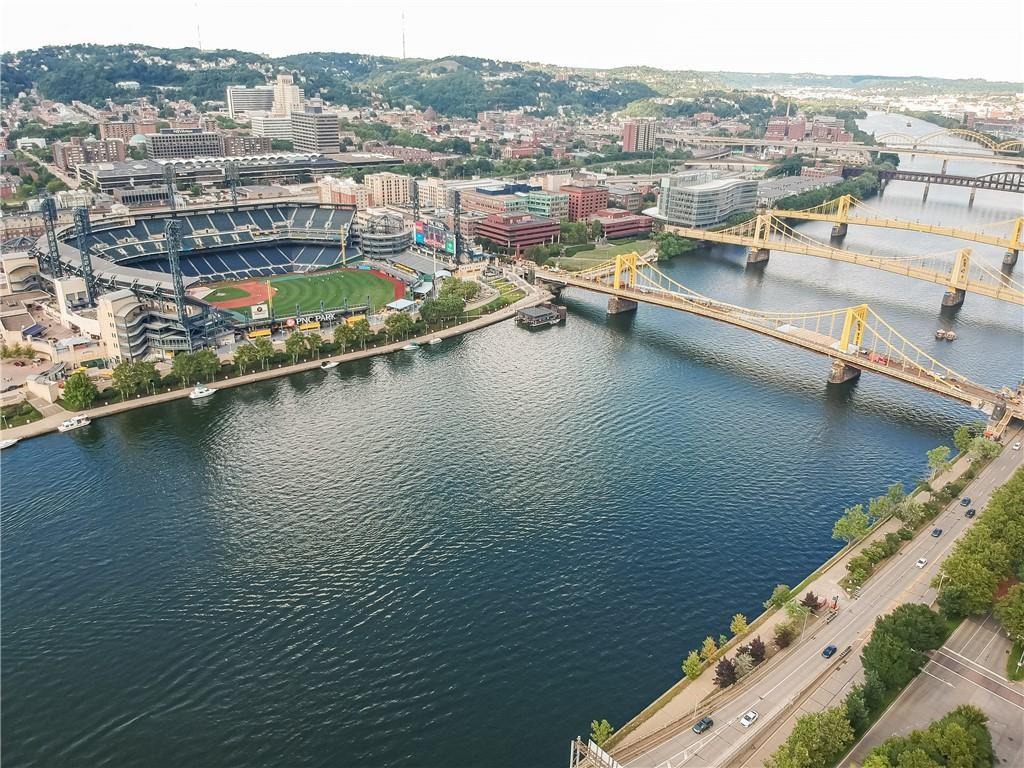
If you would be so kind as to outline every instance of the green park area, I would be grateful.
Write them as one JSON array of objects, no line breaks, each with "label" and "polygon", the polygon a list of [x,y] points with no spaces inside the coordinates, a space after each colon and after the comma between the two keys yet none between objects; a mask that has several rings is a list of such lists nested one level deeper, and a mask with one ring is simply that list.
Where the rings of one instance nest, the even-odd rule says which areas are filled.
[{"label": "green park area", "polygon": [[[582,250],[571,255],[552,259],[550,263],[568,271],[577,271],[593,267],[619,255],[635,251],[642,254],[654,246],[653,240],[644,238],[636,240],[632,239],[612,243],[589,250]],[[566,252],[572,250],[571,245]]]}]

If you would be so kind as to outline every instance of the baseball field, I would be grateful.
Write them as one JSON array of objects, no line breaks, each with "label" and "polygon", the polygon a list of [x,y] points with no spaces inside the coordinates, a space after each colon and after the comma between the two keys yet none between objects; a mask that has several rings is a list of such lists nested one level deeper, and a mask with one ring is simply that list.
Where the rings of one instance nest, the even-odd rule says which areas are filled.
[{"label": "baseball field", "polygon": [[402,282],[374,270],[344,269],[325,272],[281,275],[263,279],[223,282],[207,286],[202,299],[222,309],[229,309],[251,317],[250,307],[271,301],[275,317],[294,316],[297,304],[300,313],[319,312],[322,306],[328,309],[369,304],[377,309],[394,300],[405,296],[405,286]]}]

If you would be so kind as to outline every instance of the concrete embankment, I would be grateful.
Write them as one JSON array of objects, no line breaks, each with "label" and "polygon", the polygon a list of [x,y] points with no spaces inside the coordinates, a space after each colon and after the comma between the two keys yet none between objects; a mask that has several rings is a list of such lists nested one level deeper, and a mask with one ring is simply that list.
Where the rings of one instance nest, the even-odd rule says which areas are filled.
[{"label": "concrete embankment", "polygon": [[[545,291],[534,290],[513,305],[458,325],[436,331],[422,336],[385,345],[291,365],[287,365],[253,373],[210,382],[217,389],[225,389],[318,369],[324,358],[345,363],[398,351],[411,342],[423,343],[432,338],[450,338],[510,319],[521,309],[548,301],[553,297]],[[80,412],[94,419],[148,406],[188,397],[192,388],[184,388],[92,408]],[[59,424],[70,416],[71,412],[63,411],[59,414],[50,416],[28,424],[0,431],[0,439],[25,439],[56,431]]]}]

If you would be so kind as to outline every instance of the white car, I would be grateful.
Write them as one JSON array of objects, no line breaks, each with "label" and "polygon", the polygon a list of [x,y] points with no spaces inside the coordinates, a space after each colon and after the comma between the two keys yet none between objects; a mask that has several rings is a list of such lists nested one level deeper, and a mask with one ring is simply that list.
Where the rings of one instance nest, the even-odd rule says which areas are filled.
[{"label": "white car", "polygon": [[748,727],[756,721],[758,717],[758,712],[751,710],[742,716],[739,722],[741,726]]},{"label": "white car", "polygon": [[1018,452],[1021,448],[1021,443],[1022,442],[1018,441],[1014,443],[1013,442],[1012,449]]},{"label": "white car", "polygon": [[927,563],[927,559],[925,558],[921,558],[916,561],[915,566],[918,568],[923,568]]}]

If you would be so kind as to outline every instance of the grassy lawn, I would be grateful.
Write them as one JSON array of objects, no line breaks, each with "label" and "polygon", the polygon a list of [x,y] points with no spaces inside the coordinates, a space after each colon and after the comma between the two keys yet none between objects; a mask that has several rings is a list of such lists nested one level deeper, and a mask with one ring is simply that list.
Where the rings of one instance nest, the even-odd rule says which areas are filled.
[{"label": "grassy lawn", "polygon": [[213,302],[228,301],[249,296],[248,292],[240,288],[230,285],[225,285],[212,290],[209,294],[204,297],[205,301]]},{"label": "grassy lawn", "polygon": [[1007,661],[1007,678],[1013,681],[1019,681],[1024,680],[1024,665],[1018,668],[1017,663],[1024,652],[1024,642],[1018,641],[1014,643]]},{"label": "grassy lawn", "polygon": [[42,418],[42,415],[31,405],[26,402],[22,402],[2,407],[3,424],[6,428],[10,428],[25,425]]},{"label": "grassy lawn", "polygon": [[613,258],[618,255],[635,251],[642,254],[652,247],[653,241],[649,239],[645,239],[626,243],[612,244],[589,251],[584,251],[574,256],[554,259],[550,263],[561,268],[571,271],[576,271],[592,267]]}]

